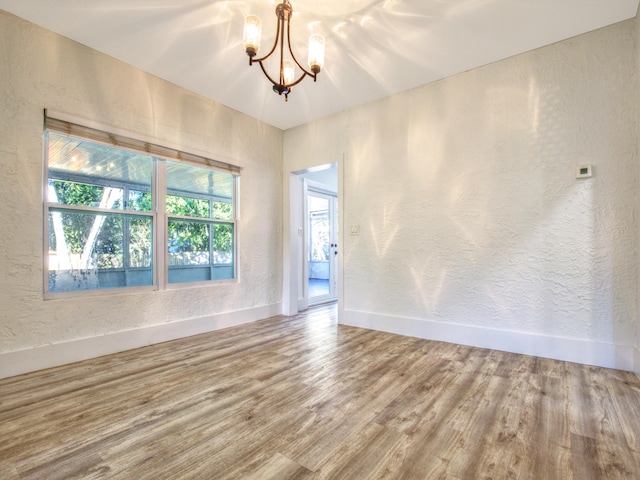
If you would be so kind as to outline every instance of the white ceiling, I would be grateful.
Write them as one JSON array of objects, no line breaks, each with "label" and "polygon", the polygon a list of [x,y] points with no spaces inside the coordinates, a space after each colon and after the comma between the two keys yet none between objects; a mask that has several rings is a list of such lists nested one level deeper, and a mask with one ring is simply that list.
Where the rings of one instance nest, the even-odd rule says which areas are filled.
[{"label": "white ceiling", "polygon": [[287,103],[275,93],[257,65],[250,67],[242,46],[243,17],[251,13],[259,15],[263,23],[262,53],[269,50],[275,34],[274,0],[1,0],[0,8],[5,10],[197,93],[282,129],[286,129],[427,83],[633,17],[637,12],[639,0],[291,0],[294,11],[291,27],[294,51],[302,64],[306,65],[306,44],[309,33],[321,33],[327,38],[325,67],[315,84],[309,79],[294,87]]}]

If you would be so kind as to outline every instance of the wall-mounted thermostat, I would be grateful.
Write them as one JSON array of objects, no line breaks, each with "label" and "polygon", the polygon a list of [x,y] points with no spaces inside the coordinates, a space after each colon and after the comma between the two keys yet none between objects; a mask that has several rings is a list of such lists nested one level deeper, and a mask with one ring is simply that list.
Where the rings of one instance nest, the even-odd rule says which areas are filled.
[{"label": "wall-mounted thermostat", "polygon": [[580,179],[581,178],[587,178],[592,177],[592,167],[591,163],[586,165],[580,165],[576,166],[576,178]]}]

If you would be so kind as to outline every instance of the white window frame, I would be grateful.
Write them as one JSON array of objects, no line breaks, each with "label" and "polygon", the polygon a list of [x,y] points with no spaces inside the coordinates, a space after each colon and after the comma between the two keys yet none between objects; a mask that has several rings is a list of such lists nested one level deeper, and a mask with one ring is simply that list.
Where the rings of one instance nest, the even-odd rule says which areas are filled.
[{"label": "white window frame", "polygon": [[[98,128],[90,122],[77,123],[60,114],[48,115],[45,109],[44,133],[44,154],[43,221],[44,225],[43,254],[44,259],[43,288],[45,299],[129,293],[187,288],[208,285],[235,283],[239,282],[239,234],[238,230],[239,208],[239,180],[241,169],[233,164],[161,145],[120,133],[109,133],[107,128]],[[127,286],[54,292],[49,292],[49,212],[61,210],[103,213],[109,215],[150,217],[152,222],[151,249],[153,284],[144,286]],[[49,164],[48,131],[120,149],[130,150],[153,157],[151,189],[152,197],[152,211],[144,212],[128,210],[113,210],[84,206],[63,205],[48,201]],[[168,238],[168,223],[170,218],[182,218],[189,221],[232,225],[233,231],[233,278],[169,283]],[[183,162],[198,167],[231,173],[233,178],[232,189],[232,220],[227,220],[213,218],[183,217],[166,214],[166,196],[173,193],[167,191],[166,161]]]}]

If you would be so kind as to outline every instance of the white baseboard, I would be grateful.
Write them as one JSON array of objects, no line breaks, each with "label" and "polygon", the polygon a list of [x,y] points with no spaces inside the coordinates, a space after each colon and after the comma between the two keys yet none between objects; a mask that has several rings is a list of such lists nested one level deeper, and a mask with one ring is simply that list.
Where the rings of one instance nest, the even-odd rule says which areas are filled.
[{"label": "white baseboard", "polygon": [[351,310],[345,310],[340,323],[346,325],[365,328],[414,337],[529,355],[609,368],[638,372],[640,368],[640,353],[634,347],[576,339],[558,337],[510,331],[402,317],[391,316]]},{"label": "white baseboard", "polygon": [[244,324],[281,314],[282,304],[269,305],[198,318],[156,325],[95,337],[86,338],[0,354],[0,378],[4,378],[75,362],[132,349]]}]

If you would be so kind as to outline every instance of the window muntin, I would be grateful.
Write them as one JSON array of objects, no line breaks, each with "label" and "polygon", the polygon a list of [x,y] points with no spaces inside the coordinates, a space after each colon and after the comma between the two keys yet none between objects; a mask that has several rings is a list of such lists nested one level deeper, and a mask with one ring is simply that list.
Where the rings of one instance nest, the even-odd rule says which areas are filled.
[{"label": "window muntin", "polygon": [[[48,170],[46,204],[48,212],[45,228],[48,234],[48,248],[45,290],[51,293],[136,286],[152,286],[164,288],[168,285],[157,285],[156,265],[165,269],[166,284],[228,279],[235,279],[235,215],[234,200],[237,178],[235,174],[158,158],[142,153],[69,136],[57,131],[46,131]],[[166,245],[154,245],[154,239],[166,239]],[[165,193],[159,196],[157,188]]]}]

